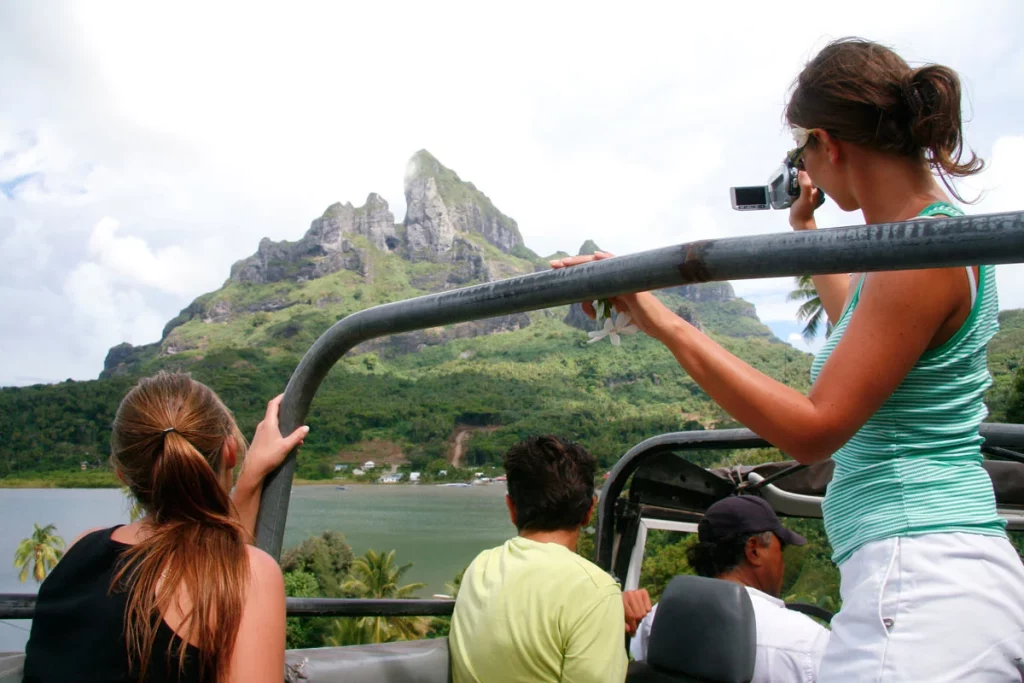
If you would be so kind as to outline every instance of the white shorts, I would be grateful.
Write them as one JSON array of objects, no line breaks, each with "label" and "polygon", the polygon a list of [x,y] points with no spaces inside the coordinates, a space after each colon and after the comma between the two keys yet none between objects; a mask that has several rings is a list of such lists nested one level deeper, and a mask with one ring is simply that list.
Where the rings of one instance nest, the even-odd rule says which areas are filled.
[{"label": "white shorts", "polygon": [[1024,681],[1024,565],[1007,539],[964,533],[940,533],[918,536],[892,538],[866,544],[840,565],[842,608],[832,622],[832,633],[819,673],[819,683],[862,681],[908,682],[982,681],[987,682]]}]

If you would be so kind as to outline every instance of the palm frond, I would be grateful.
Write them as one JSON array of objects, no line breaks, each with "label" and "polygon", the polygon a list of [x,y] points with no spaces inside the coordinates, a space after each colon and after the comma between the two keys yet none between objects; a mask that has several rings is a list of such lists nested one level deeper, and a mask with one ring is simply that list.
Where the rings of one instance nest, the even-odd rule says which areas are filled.
[{"label": "palm frond", "polygon": [[806,323],[801,333],[805,341],[810,343],[817,337],[823,321],[825,322],[825,333],[826,337],[830,335],[832,330],[832,325],[828,318],[814,285],[812,277],[808,275],[796,277],[797,288],[787,295],[787,301],[799,301],[803,302],[797,310],[797,319]]}]

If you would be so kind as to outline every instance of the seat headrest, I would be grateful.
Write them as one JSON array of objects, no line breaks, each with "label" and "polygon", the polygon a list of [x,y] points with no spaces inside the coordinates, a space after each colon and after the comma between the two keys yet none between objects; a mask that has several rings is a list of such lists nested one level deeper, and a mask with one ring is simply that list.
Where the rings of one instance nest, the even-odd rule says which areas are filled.
[{"label": "seat headrest", "polygon": [[647,660],[651,667],[659,671],[720,683],[745,683],[752,679],[756,655],[756,628],[754,611],[749,594],[743,586],[733,582],[687,575],[674,577],[663,593],[654,618],[648,649]]}]

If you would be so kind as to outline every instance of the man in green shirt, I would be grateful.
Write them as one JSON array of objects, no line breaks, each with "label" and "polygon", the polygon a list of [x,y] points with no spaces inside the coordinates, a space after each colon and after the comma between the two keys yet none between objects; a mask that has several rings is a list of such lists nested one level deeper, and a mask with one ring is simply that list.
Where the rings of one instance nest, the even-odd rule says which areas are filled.
[{"label": "man in green shirt", "polygon": [[621,682],[625,677],[627,661],[624,645],[624,612],[620,588],[610,575],[575,553],[580,528],[589,523],[596,499],[594,495],[595,458],[579,446],[554,436],[532,437],[512,447],[504,457],[508,492],[505,503],[520,534],[503,545],[481,552],[465,572],[458,595],[449,638],[454,683]]}]

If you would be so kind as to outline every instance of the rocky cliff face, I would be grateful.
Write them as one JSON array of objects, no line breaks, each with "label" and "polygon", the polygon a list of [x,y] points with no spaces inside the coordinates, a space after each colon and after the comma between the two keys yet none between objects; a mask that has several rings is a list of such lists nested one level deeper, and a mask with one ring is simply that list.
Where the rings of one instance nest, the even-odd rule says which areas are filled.
[{"label": "rocky cliff face", "polygon": [[724,303],[737,299],[735,292],[730,282],[712,282],[674,287],[666,289],[664,293],[675,294],[692,303]]},{"label": "rocky cliff face", "polygon": [[320,218],[315,219],[302,239],[296,242],[274,242],[267,238],[261,240],[256,254],[234,264],[231,269],[230,280],[242,283],[263,284],[288,280],[300,281],[322,277],[342,269],[358,272],[365,277],[369,274],[365,249],[356,248],[349,238],[356,235],[362,236],[380,251],[392,252],[401,244],[393,217],[386,201],[372,192],[363,206],[356,208],[351,203],[331,205]]},{"label": "rocky cliff face", "polygon": [[[233,264],[227,285],[235,285],[232,296],[216,291],[197,298],[165,326],[160,344],[143,347],[120,345],[111,350],[104,373],[127,371],[141,356],[170,355],[196,347],[196,335],[184,343],[174,331],[187,324],[229,324],[247,316],[271,314],[293,306],[312,305],[321,310],[337,307],[354,293],[341,290],[303,301],[291,287],[345,270],[359,275],[367,285],[374,281],[373,264],[375,258],[391,258],[409,265],[400,266],[412,288],[426,293],[524,274],[541,266],[525,247],[515,221],[501,213],[484,194],[422,149],[410,159],[405,180],[406,217],[398,224],[385,199],[371,192],[362,207],[340,202],[330,205],[297,242],[261,240],[255,254]],[[530,324],[528,315],[462,324],[448,333],[405,336],[382,346],[386,354],[451,339],[516,329]],[[488,244],[511,256],[507,260],[486,253]],[[272,290],[251,289],[268,284],[276,285]],[[387,268],[394,279],[396,268],[392,265]],[[384,302],[365,300],[366,306]]]},{"label": "rocky cliff face", "polygon": [[452,264],[452,275],[445,284],[459,286],[474,281],[491,279],[492,272],[479,246],[473,243],[472,236],[477,235],[507,254],[525,247],[515,221],[501,213],[485,195],[442,164],[427,151],[422,150],[411,158],[405,181],[406,215],[402,225],[397,225],[385,199],[372,192],[363,206],[335,203],[313,222],[303,238],[296,242],[261,240],[256,254],[234,264],[229,279],[242,283],[263,284],[288,280],[300,281],[324,276],[342,269],[358,272],[365,277],[370,274],[366,252],[353,244],[352,237],[359,235],[380,252],[396,253],[411,261],[426,260]]},{"label": "rocky cliff face", "polygon": [[408,234],[409,252],[411,256],[435,257],[445,253],[452,248],[457,233],[478,234],[506,254],[525,245],[516,222],[498,210],[490,199],[469,182],[462,181],[455,172],[445,167],[425,149],[415,154],[408,164],[405,182],[405,194],[408,208],[405,223]]},{"label": "rocky cliff face", "polygon": [[[117,345],[108,354],[104,374],[127,373],[149,359],[192,351],[213,351],[220,346],[274,345],[305,325],[323,325],[362,308],[400,298],[511,277],[547,268],[547,263],[526,248],[516,222],[498,210],[486,195],[423,149],[409,160],[404,187],[408,213],[398,224],[385,199],[372,192],[362,206],[335,202],[313,221],[302,238],[294,242],[262,239],[255,254],[233,264],[225,288],[200,296],[167,324],[160,342],[145,346]],[[519,329],[530,324],[530,315],[522,314],[465,323],[443,330],[426,330],[367,343],[360,350],[374,350],[387,355],[412,351],[449,340]],[[728,315],[753,316],[753,307],[737,299],[729,283],[708,283],[664,290],[685,300],[680,314],[699,325],[707,306],[729,306]],[[577,304],[571,306],[564,322],[586,331],[596,327]],[[592,254],[600,248],[590,239],[579,248],[579,254]],[[349,271],[327,282],[315,282],[340,271]]]},{"label": "rocky cliff face", "polygon": [[441,197],[434,176],[406,179],[405,193],[407,204],[407,211],[405,222],[408,254],[412,257],[439,259],[452,249],[456,232],[447,208]]},{"label": "rocky cliff face", "polygon": [[345,235],[363,235],[374,247],[383,252],[395,251],[401,241],[396,229],[394,217],[386,201],[375,193],[371,193],[363,206],[356,208],[350,203],[336,203],[330,206],[321,217],[313,221],[306,237],[316,239],[327,251],[341,251]]}]

